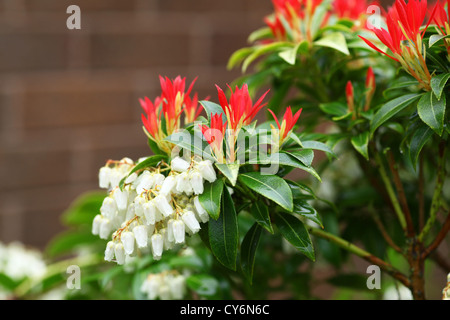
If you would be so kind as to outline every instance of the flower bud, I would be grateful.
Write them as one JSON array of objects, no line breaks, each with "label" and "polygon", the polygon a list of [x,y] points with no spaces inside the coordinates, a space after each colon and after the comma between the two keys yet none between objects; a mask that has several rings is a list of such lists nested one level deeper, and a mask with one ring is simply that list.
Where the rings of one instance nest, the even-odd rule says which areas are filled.
[{"label": "flower bud", "polygon": [[171,162],[171,168],[173,171],[180,172],[184,172],[188,170],[190,166],[190,163],[179,157],[175,157]]},{"label": "flower bud", "polygon": [[156,221],[156,211],[157,209],[155,203],[152,201],[148,201],[150,202],[146,202],[143,206],[144,214],[146,222],[150,225],[154,225]]},{"label": "flower bud", "polygon": [[125,263],[125,252],[123,244],[119,242],[115,244],[114,251],[116,259],[117,264],[122,265]]},{"label": "flower bud", "polygon": [[135,215],[139,216],[140,217],[144,215],[144,209],[143,205],[147,202],[145,196],[141,195],[135,198],[134,206],[135,210]]},{"label": "flower bud", "polygon": [[195,197],[194,200],[194,204],[195,210],[201,222],[205,223],[209,221],[209,215],[205,209],[203,207],[200,202],[198,197]]},{"label": "flower bud", "polygon": [[174,210],[172,206],[169,203],[166,197],[162,195],[157,195],[153,200],[155,204],[158,209],[163,215],[165,217],[167,217],[173,214]]},{"label": "flower bud", "polygon": [[116,203],[113,198],[109,197],[106,197],[104,200],[100,209],[100,211],[102,214],[103,215],[109,219],[111,219],[115,216],[117,209]]},{"label": "flower bud", "polygon": [[175,243],[180,244],[185,242],[185,226],[184,222],[180,220],[175,220],[177,221],[174,221],[172,226],[173,228],[173,232]]},{"label": "flower bud", "polygon": [[108,189],[109,188],[111,183],[111,179],[110,178],[112,169],[106,166],[103,166],[99,171],[99,187],[104,189]]},{"label": "flower bud", "polygon": [[172,191],[176,185],[177,182],[175,176],[168,176],[164,181],[162,185],[159,193],[163,195],[169,195],[173,192]]},{"label": "flower bud", "polygon": [[126,231],[121,234],[121,240],[123,244],[124,249],[126,254],[129,255],[133,253],[134,249],[134,242],[135,240],[133,232],[127,231]]},{"label": "flower bud", "polygon": [[197,195],[202,194],[204,191],[204,185],[203,178],[200,172],[196,170],[190,174],[190,184],[192,187],[194,194]]},{"label": "flower bud", "polygon": [[100,230],[100,227],[103,217],[99,214],[95,216],[92,225],[92,234],[94,235],[98,235]]},{"label": "flower bud", "polygon": [[153,257],[155,260],[159,260],[161,258],[163,250],[163,238],[161,234],[156,233],[151,237],[151,241]]},{"label": "flower bud", "polygon": [[128,192],[125,188],[123,191],[118,188],[116,189],[115,189],[113,193],[113,197],[116,203],[117,207],[117,208],[119,211],[123,211],[127,209],[128,201]]},{"label": "flower bud", "polygon": [[191,211],[187,211],[182,215],[182,219],[188,229],[194,234],[198,232],[201,228],[196,218],[194,213]]},{"label": "flower bud", "polygon": [[190,182],[188,173],[186,172],[184,172],[177,176],[177,180],[176,191],[180,194],[184,192],[185,193],[189,195],[190,194],[193,192],[192,186]]},{"label": "flower bud", "polygon": [[139,225],[134,228],[133,231],[138,248],[143,248],[147,247],[148,237],[148,231],[147,227],[143,225]]},{"label": "flower bud", "polygon": [[106,240],[109,236],[111,233],[112,229],[112,225],[109,219],[105,218],[103,218],[100,225],[99,232],[99,237],[102,239]]},{"label": "flower bud", "polygon": [[210,182],[211,183],[215,181],[217,179],[215,171],[210,160],[205,160],[200,162],[199,162],[196,168],[199,170],[204,179]]},{"label": "flower bud", "polygon": [[109,241],[107,244],[105,251],[104,258],[105,261],[112,261],[112,260],[114,257],[115,245],[113,241]]}]

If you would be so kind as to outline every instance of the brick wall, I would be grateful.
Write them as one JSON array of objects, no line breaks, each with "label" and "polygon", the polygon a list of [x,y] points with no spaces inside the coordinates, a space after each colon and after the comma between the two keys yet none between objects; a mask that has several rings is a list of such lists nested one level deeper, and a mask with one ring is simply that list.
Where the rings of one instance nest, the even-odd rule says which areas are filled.
[{"label": "brick wall", "polygon": [[[137,158],[147,154],[146,139],[141,129],[138,97],[157,95],[159,86],[158,75],[173,77],[180,74],[190,82],[195,76],[200,76],[195,87],[201,97],[216,95],[214,84],[224,85],[239,76],[239,71],[226,71],[227,60],[232,52],[245,45],[248,34],[262,25],[262,17],[271,11],[270,0],[66,0],[0,0],[0,241],[19,240],[30,245],[42,247],[57,233],[63,230],[59,217],[74,198],[83,192],[97,188],[97,172],[108,158],[119,159],[125,156]],[[81,8],[81,30],[66,29],[67,7],[74,4]]]},{"label": "brick wall", "polygon": [[[63,227],[60,223],[60,215],[73,199],[83,192],[97,188],[97,172],[108,158],[119,159],[125,156],[137,158],[147,154],[146,140],[141,128],[138,98],[145,96],[154,97],[159,89],[158,75],[185,76],[189,82],[196,76],[200,76],[195,87],[201,97],[216,96],[214,83],[223,86],[240,75],[239,70],[227,71],[226,64],[231,53],[247,44],[246,40],[250,32],[263,25],[262,18],[273,10],[269,0],[0,0],[0,241],[19,240],[27,244],[42,247]],[[81,8],[81,30],[66,29],[67,7],[74,4]]]}]

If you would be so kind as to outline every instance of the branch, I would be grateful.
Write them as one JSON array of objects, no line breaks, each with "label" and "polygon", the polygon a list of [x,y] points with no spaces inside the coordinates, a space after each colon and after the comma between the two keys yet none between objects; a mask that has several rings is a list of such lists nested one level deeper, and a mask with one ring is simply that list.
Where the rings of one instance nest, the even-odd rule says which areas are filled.
[{"label": "branch", "polygon": [[407,232],[407,237],[413,238],[415,233],[410,210],[407,201],[402,182],[401,181],[398,170],[398,166],[396,163],[392,152],[388,151],[387,153],[387,157],[389,165],[397,191],[398,196],[403,212],[405,216]]},{"label": "branch", "polygon": [[379,217],[374,214],[373,217],[373,218],[379,229],[383,237],[389,246],[391,247],[396,251],[402,254],[403,254],[403,250],[398,246],[396,245],[388,233],[384,226]]},{"label": "branch", "polygon": [[308,229],[310,233],[314,235],[330,241],[342,248],[356,255],[370,263],[379,266],[382,270],[386,272],[407,287],[411,286],[410,285],[410,281],[406,276],[391,265],[383,260],[379,258],[359,247],[339,237],[329,233],[317,228],[310,227]]},{"label": "branch", "polygon": [[434,251],[441,243],[445,238],[450,229],[450,210],[447,215],[446,219],[441,229],[433,242],[426,248],[422,254],[422,259],[424,259]]},{"label": "branch", "polygon": [[418,240],[422,242],[424,238],[428,233],[431,229],[436,219],[437,213],[441,205],[441,194],[443,187],[446,173],[445,170],[445,156],[446,152],[445,139],[439,144],[439,153],[438,166],[437,179],[430,210],[430,215],[424,227],[418,237]]},{"label": "branch", "polygon": [[386,171],[383,164],[382,160],[378,152],[376,152],[375,155],[375,159],[378,165],[379,172],[384,183],[385,187],[390,199],[401,226],[405,233],[407,228],[406,224],[406,220],[396,195],[393,188]]}]

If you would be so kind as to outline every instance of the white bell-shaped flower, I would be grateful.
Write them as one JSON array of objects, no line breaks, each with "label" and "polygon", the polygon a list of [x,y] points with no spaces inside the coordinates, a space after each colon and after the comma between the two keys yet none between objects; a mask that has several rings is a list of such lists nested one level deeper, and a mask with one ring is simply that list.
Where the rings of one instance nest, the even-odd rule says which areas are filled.
[{"label": "white bell-shaped flower", "polygon": [[135,215],[140,217],[144,215],[144,205],[147,201],[145,196],[144,195],[140,195],[135,198],[134,205],[135,211]]},{"label": "white bell-shaped flower", "polygon": [[109,219],[105,218],[103,218],[100,225],[99,232],[99,237],[102,239],[107,240],[110,235],[112,231],[112,225]]},{"label": "white bell-shaped flower", "polygon": [[165,176],[163,174],[157,173],[153,175],[154,183],[154,187],[159,186],[161,187],[163,184],[165,180]]},{"label": "white bell-shaped flower", "polygon": [[198,197],[195,197],[194,200],[194,207],[197,214],[201,222],[205,223],[209,221],[209,215],[205,209],[203,207],[200,202]]},{"label": "white bell-shaped flower", "polygon": [[112,169],[110,176],[110,187],[113,188],[117,187],[119,184],[124,175],[117,169]]},{"label": "white bell-shaped flower", "polygon": [[133,202],[132,204],[127,207],[127,210],[125,216],[125,220],[130,220],[135,217],[135,206]]},{"label": "white bell-shaped flower", "polygon": [[103,201],[100,211],[102,214],[104,216],[109,219],[111,219],[115,216],[117,209],[116,203],[113,198],[109,197],[106,197]]},{"label": "white bell-shaped flower", "polygon": [[126,178],[124,182],[126,184],[131,184],[137,179],[138,175],[135,171],[134,173],[133,173]]},{"label": "white bell-shaped flower", "polygon": [[143,248],[147,247],[148,243],[148,231],[147,226],[143,225],[137,225],[133,230],[133,231],[138,248]]},{"label": "white bell-shaped flower", "polygon": [[201,229],[200,225],[195,216],[194,212],[190,211],[186,211],[182,216],[182,219],[186,226],[191,232],[195,234],[196,233]]},{"label": "white bell-shaped flower", "polygon": [[215,170],[214,169],[211,161],[209,160],[205,160],[199,162],[196,167],[200,172],[204,179],[210,182],[211,183],[215,181],[217,179]]},{"label": "white bell-shaped flower", "polygon": [[158,296],[159,295],[160,281],[159,276],[151,275],[147,280],[146,292],[149,300],[155,300]]},{"label": "white bell-shaped flower", "polygon": [[145,220],[146,220],[147,224],[152,225],[154,225],[156,222],[156,211],[157,209],[155,204],[153,200],[145,203],[144,203],[143,207]]},{"label": "white bell-shaped flower", "polygon": [[101,223],[103,219],[102,215],[99,214],[94,217],[92,225],[92,230],[91,230],[93,235],[99,235],[100,227]]},{"label": "white bell-shaped flower", "polygon": [[171,168],[173,171],[180,172],[184,172],[188,170],[190,166],[190,163],[183,159],[179,157],[175,157],[171,162]]},{"label": "white bell-shaped flower", "polygon": [[137,195],[138,194],[140,194],[145,191],[148,190],[152,189],[154,185],[154,175],[147,170],[140,174],[143,176],[142,177],[139,182],[139,183],[136,188]]},{"label": "white bell-shaped flower", "polygon": [[119,189],[121,188],[118,188],[113,191],[113,197],[116,203],[117,208],[119,211],[123,211],[127,209],[128,203],[128,191],[126,188],[122,190]]},{"label": "white bell-shaped flower", "polygon": [[199,171],[197,170],[192,171],[189,176],[190,180],[190,184],[192,187],[194,194],[197,195],[202,194],[204,191],[204,184],[203,177]]},{"label": "white bell-shaped flower", "polygon": [[167,235],[168,241],[173,242],[174,242],[173,228],[173,224],[175,220],[173,219],[169,219],[167,223]]},{"label": "white bell-shaped flower", "polygon": [[163,250],[163,244],[164,246],[162,234],[157,233],[155,234],[153,234],[151,238],[151,245],[152,249],[153,257],[155,260],[159,260],[161,258]]},{"label": "white bell-shaped flower", "polygon": [[104,257],[104,260],[107,261],[112,261],[112,260],[114,257],[115,243],[113,241],[109,241],[106,246]]},{"label": "white bell-shaped flower", "polygon": [[121,241],[122,241],[125,252],[127,255],[131,255],[134,251],[134,247],[135,241],[134,233],[129,231],[126,231],[121,234]]},{"label": "white bell-shaped flower", "polygon": [[125,263],[125,252],[123,244],[120,242],[115,244],[114,251],[116,259],[117,264],[122,265]]},{"label": "white bell-shaped flower", "polygon": [[156,205],[156,206],[161,213],[162,213],[164,217],[167,217],[173,214],[174,210],[173,208],[168,201],[166,197],[162,195],[157,195],[153,200]]},{"label": "white bell-shaped flower", "polygon": [[159,192],[161,194],[166,196],[171,194],[177,182],[175,176],[171,175],[172,176],[168,176],[164,181]]},{"label": "white bell-shaped flower", "polygon": [[185,225],[183,221],[181,220],[175,220],[173,223],[172,228],[173,226],[173,231],[174,239],[176,244],[180,244],[185,242]]},{"label": "white bell-shaped flower", "polygon": [[189,195],[190,193],[191,195],[193,191],[192,186],[190,182],[189,175],[187,172],[183,172],[176,177],[177,181],[176,190],[178,194],[185,193]]},{"label": "white bell-shaped flower", "polygon": [[161,300],[171,300],[171,294],[170,289],[168,285],[164,283],[159,289],[159,296]]},{"label": "white bell-shaped flower", "polygon": [[106,166],[103,166],[99,171],[99,187],[103,189],[107,189],[110,187],[111,181],[111,173],[112,169]]}]

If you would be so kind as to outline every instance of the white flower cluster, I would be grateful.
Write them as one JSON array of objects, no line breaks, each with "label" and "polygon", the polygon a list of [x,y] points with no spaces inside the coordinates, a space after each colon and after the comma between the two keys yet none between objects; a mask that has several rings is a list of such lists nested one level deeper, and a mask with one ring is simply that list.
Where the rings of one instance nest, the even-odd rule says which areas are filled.
[{"label": "white flower cluster", "polygon": [[[200,222],[204,223],[209,220],[209,216],[200,203],[198,197],[204,190],[204,181],[215,182],[216,174],[211,161],[193,159],[189,162],[179,156],[172,160],[170,165],[163,163],[155,168],[148,168],[139,174],[135,173],[128,175],[134,164],[132,160],[125,158],[120,161],[109,161],[106,166],[100,169],[99,176],[99,186],[110,190],[109,195],[105,198],[98,214],[94,219],[91,232],[103,239],[107,239],[112,235],[112,240],[108,242],[105,252],[105,260],[110,261],[114,259],[119,264],[124,264],[127,257],[135,255],[137,250],[150,249],[155,260],[160,259],[164,250],[168,250],[179,244],[185,244],[185,234],[191,235],[197,233],[200,229]],[[122,190],[118,186],[123,177],[127,177]]]},{"label": "white flower cluster", "polygon": [[154,300],[158,298],[162,300],[179,300],[183,299],[186,293],[186,280],[185,276],[176,271],[172,270],[170,271],[164,271],[160,273],[156,274],[151,274],[147,276],[141,287],[141,292],[145,293],[150,300]]}]

